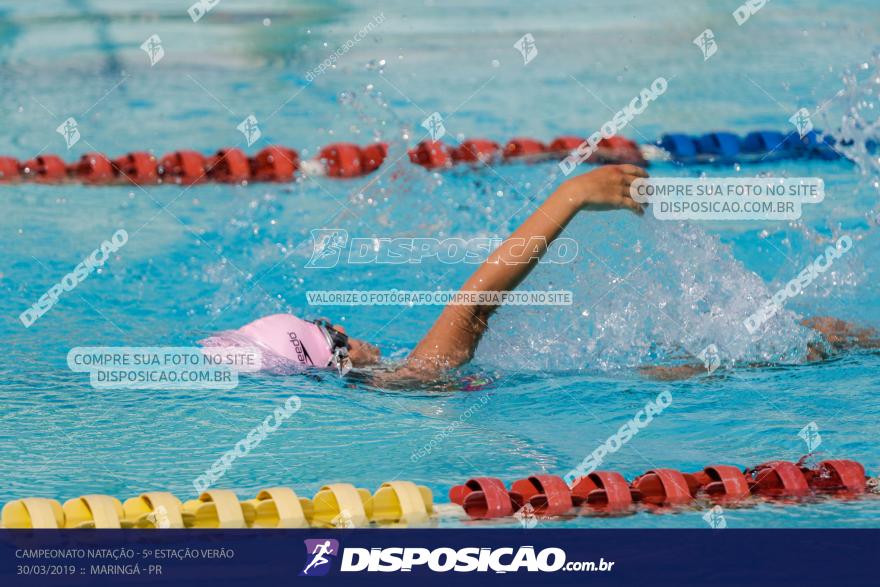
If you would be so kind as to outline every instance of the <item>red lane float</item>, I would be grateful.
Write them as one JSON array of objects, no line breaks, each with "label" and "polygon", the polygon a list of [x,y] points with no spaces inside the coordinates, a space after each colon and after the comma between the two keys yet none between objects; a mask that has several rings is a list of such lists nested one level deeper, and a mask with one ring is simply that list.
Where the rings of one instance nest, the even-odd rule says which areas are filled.
[{"label": "red lane float", "polygon": [[750,495],[750,489],[746,477],[737,467],[729,465],[713,465],[705,468],[702,472],[692,474],[700,483],[702,492],[709,496],[735,500],[744,498]]},{"label": "red lane float", "polygon": [[0,157],[0,182],[7,181],[14,181],[20,178],[20,165],[17,159],[9,157]]},{"label": "red lane float", "polygon": [[614,137],[601,139],[597,146],[596,153],[588,160],[595,163],[628,163],[643,166],[647,164],[637,144],[629,139],[618,136],[612,136]]},{"label": "red lane float", "polygon": [[387,156],[389,146],[385,143],[375,143],[361,149],[361,168],[363,173],[371,173],[380,167]]},{"label": "red lane float", "polygon": [[340,177],[347,178],[362,175],[362,168],[361,151],[360,147],[354,144],[346,143],[340,143],[327,146],[320,151],[319,159],[324,165],[327,176],[334,177]]},{"label": "red lane float", "polygon": [[515,509],[509,493],[502,482],[498,478],[482,477],[469,479],[463,486],[456,486],[451,489],[449,494],[450,500],[462,506],[467,514],[473,518],[484,519],[502,517],[512,515]]},{"label": "red lane float", "polygon": [[255,181],[280,182],[286,182],[291,180],[299,167],[299,158],[296,151],[282,146],[272,145],[261,150],[253,159],[251,163],[252,176]]},{"label": "red lane float", "polygon": [[39,183],[59,183],[67,177],[67,166],[61,158],[55,155],[41,155],[25,162],[22,166],[23,176],[28,179],[33,179]]},{"label": "red lane float", "polygon": [[554,475],[534,475],[514,482],[511,487],[511,493],[518,494],[519,498],[514,500],[519,503],[530,504],[536,514],[551,516],[560,515],[569,511],[573,506],[571,490],[562,478]]},{"label": "red lane float", "polygon": [[581,144],[585,142],[585,139],[574,136],[563,136],[557,138],[549,144],[548,150],[556,155],[563,156],[578,148]]},{"label": "red lane float", "polygon": [[121,178],[129,181],[137,185],[145,185],[158,183],[159,179],[158,162],[152,154],[145,152],[133,152],[113,160],[113,164],[115,172]]},{"label": "red lane float", "polygon": [[170,153],[162,158],[159,168],[161,177],[167,182],[172,182],[184,185],[191,185],[207,181],[206,158],[198,152],[185,150]]},{"label": "red lane float", "polygon": [[414,148],[408,152],[411,162],[429,169],[446,168],[452,166],[452,155],[447,145],[441,142],[422,141]]},{"label": "red lane float", "polygon": [[[598,471],[575,481],[572,487],[572,498],[576,505],[585,504],[594,508],[605,508],[611,510],[618,510],[632,507],[634,500],[633,491],[623,476],[619,473],[611,471]],[[638,494],[639,499],[642,494]]]},{"label": "red lane float", "polygon": [[546,154],[547,148],[543,143],[535,139],[529,138],[515,138],[510,140],[504,148],[503,153],[505,159],[515,159],[522,158],[535,159]]},{"label": "red lane float", "polygon": [[689,474],[667,468],[655,468],[635,478],[630,485],[620,473],[609,471],[598,471],[576,479],[569,488],[559,476],[544,474],[535,475],[515,481],[509,491],[498,478],[479,477],[451,488],[449,493],[450,501],[463,506],[467,516],[480,519],[500,518],[512,515],[529,504],[536,515],[546,518],[565,515],[575,507],[581,508],[571,513],[633,513],[641,506],[653,511],[674,506],[670,511],[688,505],[711,508],[711,504],[737,502],[746,504],[758,497],[768,499],[795,498],[813,494],[849,499],[868,490],[864,466],[852,460],[824,460],[810,468],[785,461],[769,461],[743,471],[732,465],[710,465],[697,473]]},{"label": "red lane float", "polygon": [[116,177],[113,166],[110,160],[102,154],[93,152],[84,154],[78,162],[69,168],[69,173],[80,180],[85,183],[93,184],[108,183],[114,181]]},{"label": "red lane float", "polygon": [[867,481],[864,467],[859,463],[847,460],[828,460],[818,463],[814,469],[801,469],[811,489],[820,492],[842,492],[863,493],[866,489]]},{"label": "red lane float", "polygon": [[452,151],[452,157],[454,162],[473,163],[488,163],[494,159],[500,149],[498,143],[487,139],[470,139],[462,142],[457,148]]},{"label": "red lane float", "polygon": [[211,180],[223,183],[241,183],[249,180],[251,175],[251,168],[249,159],[244,152],[236,148],[229,149],[221,149],[207,161],[207,173]]},{"label": "red lane float", "polygon": [[752,493],[772,497],[796,497],[807,495],[810,491],[806,478],[800,468],[793,463],[785,461],[769,461],[746,471],[746,476],[749,481]]},{"label": "red lane float", "polygon": [[641,502],[656,505],[665,505],[690,503],[693,499],[697,489],[701,484],[691,475],[682,473],[673,469],[658,468],[649,471],[635,479],[632,484],[632,488],[641,494]]}]

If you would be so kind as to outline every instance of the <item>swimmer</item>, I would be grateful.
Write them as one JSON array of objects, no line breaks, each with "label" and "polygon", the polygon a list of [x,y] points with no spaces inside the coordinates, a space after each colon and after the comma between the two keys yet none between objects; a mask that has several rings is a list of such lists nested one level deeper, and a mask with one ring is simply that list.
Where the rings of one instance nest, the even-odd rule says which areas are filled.
[{"label": "swimmer", "polygon": [[[631,182],[649,176],[643,168],[629,164],[603,166],[564,182],[487,258],[458,291],[468,293],[512,291],[529,275],[549,246],[580,211],[628,210],[641,216],[645,207],[630,197]],[[258,319],[237,330],[221,332],[200,342],[206,346],[256,346],[262,349],[264,369],[293,364],[300,368],[329,368],[345,374],[353,367],[369,367],[379,364],[381,354],[376,346],[349,336],[344,328],[325,319],[310,321],[288,314],[278,314]],[[421,340],[402,365],[391,372],[372,372],[371,379],[384,386],[397,382],[434,380],[445,371],[462,365],[470,361],[497,305],[488,303],[481,305],[447,305],[428,332]],[[822,342],[808,344],[807,361],[823,360],[840,351],[855,347],[880,348],[878,333],[870,329],[858,329],[853,325],[833,318],[821,317],[803,322],[823,336]],[[702,363],[643,367],[641,373],[659,379],[678,379],[690,377],[706,371]],[[540,244],[539,248],[522,246],[523,242]]]},{"label": "swimmer", "polygon": [[[549,246],[580,211],[628,210],[641,216],[645,207],[630,197],[630,186],[636,179],[649,177],[644,169],[634,164],[604,166],[565,181],[488,257],[459,290],[465,293],[512,291],[529,275]],[[380,351],[376,346],[349,336],[344,328],[325,319],[310,321],[288,314],[278,314],[258,319],[237,330],[221,332],[200,342],[205,346],[255,346],[263,350],[263,368],[269,368],[287,362],[303,367],[331,368],[344,375],[353,367],[368,367],[380,363]],[[446,370],[460,366],[470,361],[497,305],[488,303],[480,305],[448,305],[400,368],[381,376],[385,381],[399,379],[432,380]],[[525,248],[523,242],[537,243]]]}]

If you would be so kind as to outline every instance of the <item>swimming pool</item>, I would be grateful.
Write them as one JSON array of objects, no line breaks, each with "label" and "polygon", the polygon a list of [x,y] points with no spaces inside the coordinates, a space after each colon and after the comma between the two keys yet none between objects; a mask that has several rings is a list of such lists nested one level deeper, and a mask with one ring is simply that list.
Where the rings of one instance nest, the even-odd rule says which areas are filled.
[{"label": "swimming pool", "polygon": [[[673,405],[603,464],[630,477],[659,465],[690,471],[715,462],[750,465],[776,458],[795,460],[806,451],[798,432],[812,421],[820,428],[822,455],[858,459],[876,476],[880,402],[877,353],[851,353],[820,365],[798,363],[809,336],[789,315],[759,344],[741,344],[730,326],[754,309],[746,298],[768,296],[803,269],[824,247],[820,239],[846,232],[854,237],[853,251],[786,308],[802,316],[829,314],[878,327],[876,176],[845,161],[790,161],[738,167],[651,166],[652,175],[819,176],[827,186],[825,203],[806,207],[802,222],[672,223],[620,214],[580,215],[566,232],[583,246],[575,264],[539,266],[523,287],[569,289],[577,296],[570,308],[501,308],[474,361],[462,374],[492,382],[474,391],[424,388],[388,391],[332,377],[313,379],[249,374],[234,391],[98,391],[66,366],[70,347],[189,345],[206,334],[279,311],[329,317],[382,348],[386,357],[402,360],[431,324],[438,307],[309,308],[305,292],[324,289],[458,288],[474,267],[466,264],[369,265],[307,270],[313,228],[345,228],[351,236],[505,237],[548,192],[535,193],[558,172],[553,162],[431,174],[402,159],[382,175],[350,180],[312,179],[289,185],[129,187],[3,185],[2,356],[1,502],[26,495],[66,498],[95,491],[123,497],[158,487],[193,498],[192,481],[280,402],[295,392],[303,408],[227,472],[221,484],[249,496],[266,485],[289,485],[310,496],[325,482],[349,481],[370,489],[397,477],[428,485],[442,502],[449,487],[477,474],[514,480],[542,470],[563,475],[659,393],[669,391]],[[617,1],[586,8],[574,2],[508,6],[490,2],[416,6],[402,1],[368,4],[226,0],[195,24],[176,2],[153,2],[143,11],[111,2],[48,2],[0,7],[0,73],[4,127],[0,152],[24,159],[43,150],[71,158],[92,149],[109,153],[190,148],[205,152],[242,140],[236,126],[247,114],[257,114],[265,140],[297,147],[306,158],[331,141],[390,141],[392,162],[424,135],[419,123],[433,111],[443,112],[449,136],[540,137],[592,132],[659,74],[669,78],[669,89],[623,133],[645,143],[668,131],[785,129],[794,111],[833,99],[845,68],[860,72],[859,88],[870,92],[879,19],[870,2],[848,2],[824,13],[819,2],[773,2],[738,28],[726,9]],[[880,504],[863,499],[726,511],[728,527],[877,526]],[[131,234],[124,250],[27,330],[17,321],[20,313],[120,226]],[[722,370],[686,382],[648,380],[637,369],[715,343],[726,363],[770,360],[778,367]],[[678,514],[576,519],[559,524],[604,527],[705,526],[700,509]],[[384,21],[340,58],[338,67],[307,82],[304,75],[381,13]],[[709,25],[715,27],[720,51],[706,62],[690,41]],[[76,116],[83,140],[68,152],[55,129],[68,116]],[[160,34],[166,56],[152,68],[139,46],[151,34]],[[539,55],[527,65],[512,46],[527,31],[535,37]],[[839,99],[828,106],[830,120],[842,107]],[[437,439],[424,457],[415,452]]]}]

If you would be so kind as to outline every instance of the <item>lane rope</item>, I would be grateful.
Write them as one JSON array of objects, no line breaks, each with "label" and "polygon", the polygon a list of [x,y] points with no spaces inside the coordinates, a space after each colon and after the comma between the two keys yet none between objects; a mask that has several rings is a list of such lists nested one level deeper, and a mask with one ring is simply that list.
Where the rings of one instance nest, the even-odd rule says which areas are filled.
[{"label": "lane rope", "polygon": [[10,529],[56,528],[336,528],[425,525],[439,518],[475,519],[534,518],[551,521],[591,515],[628,515],[643,511],[665,511],[671,513],[727,505],[742,508],[768,501],[811,504],[823,499],[852,499],[880,491],[880,480],[867,478],[863,464],[845,459],[824,460],[808,467],[804,456],[799,462],[769,461],[744,470],[731,465],[711,465],[696,473],[685,473],[669,468],[654,468],[628,482],[619,472],[597,471],[572,480],[570,484],[557,475],[538,474],[514,481],[509,488],[499,478],[475,477],[449,489],[450,504],[435,504],[430,488],[407,481],[396,480],[383,483],[374,493],[347,483],[326,483],[312,499],[301,497],[290,487],[273,487],[261,490],[254,499],[240,501],[232,489],[212,489],[202,492],[198,498],[183,502],[170,492],[146,492],[122,502],[115,497],[90,493],[61,503],[53,499],[29,497],[10,501],[2,509],[2,528]]},{"label": "lane rope", "polygon": [[[211,182],[237,184],[256,182],[290,182],[299,174],[346,178],[368,175],[381,167],[388,155],[388,144],[378,142],[363,147],[350,143],[336,143],[323,147],[313,160],[301,160],[296,149],[272,144],[250,157],[239,148],[223,148],[208,156],[192,150],[175,151],[159,157],[145,151],[131,152],[113,159],[102,153],[90,152],[69,163],[57,155],[45,154],[23,161],[0,155],[0,183],[32,182],[49,184],[76,183],[95,185],[143,185],[170,184],[189,185]],[[422,141],[408,151],[410,162],[431,170],[443,170],[458,165],[474,166],[510,162],[532,163],[570,157],[593,164],[628,163],[645,166],[651,161],[672,161],[683,165],[700,164],[755,163],[785,159],[810,159],[835,160],[841,157],[833,138],[813,130],[803,136],[772,131],[754,131],[743,137],[727,132],[714,132],[698,136],[677,133],[663,135],[656,143],[640,145],[624,137],[601,138],[594,146],[579,136],[560,136],[547,143],[528,137],[513,138],[503,146],[492,140],[480,138],[468,139],[453,147],[440,141]],[[877,146],[872,144],[867,146],[872,152]]]}]

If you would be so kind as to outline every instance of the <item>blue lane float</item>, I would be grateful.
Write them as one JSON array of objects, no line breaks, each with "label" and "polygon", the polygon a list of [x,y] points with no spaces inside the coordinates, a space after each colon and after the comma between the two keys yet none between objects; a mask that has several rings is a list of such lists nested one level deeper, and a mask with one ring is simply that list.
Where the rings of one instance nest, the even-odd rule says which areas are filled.
[{"label": "blue lane float", "polygon": [[785,159],[806,159],[837,160],[843,156],[835,147],[836,143],[835,139],[816,130],[812,130],[801,136],[794,132],[787,135],[774,130],[760,130],[748,133],[744,138],[728,131],[718,131],[696,136],[679,133],[664,134],[655,144],[663,151],[661,158],[685,164],[724,163],[756,163],[774,161]]}]

